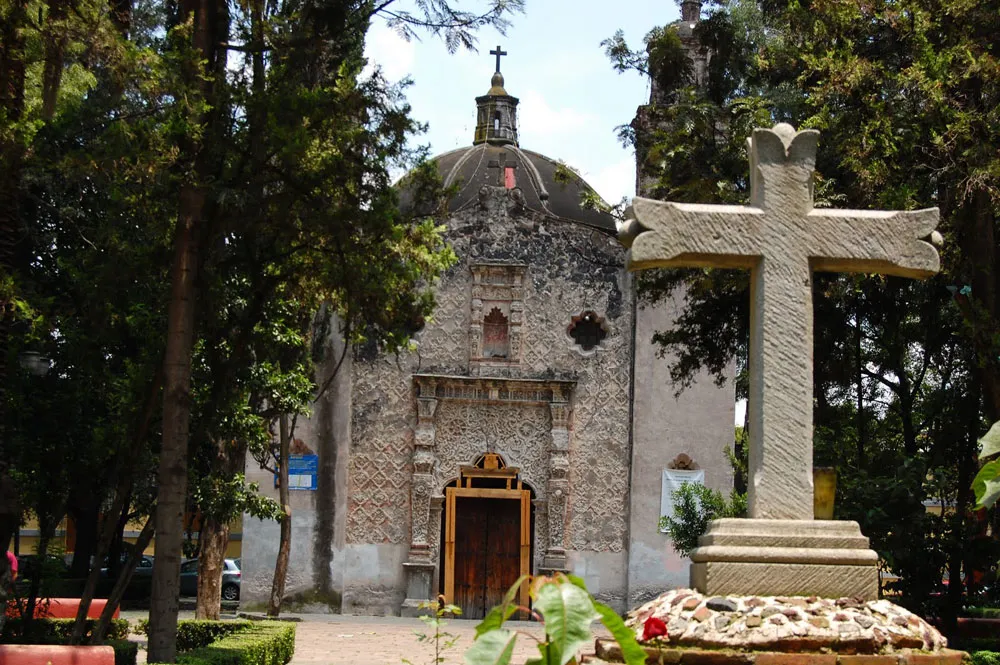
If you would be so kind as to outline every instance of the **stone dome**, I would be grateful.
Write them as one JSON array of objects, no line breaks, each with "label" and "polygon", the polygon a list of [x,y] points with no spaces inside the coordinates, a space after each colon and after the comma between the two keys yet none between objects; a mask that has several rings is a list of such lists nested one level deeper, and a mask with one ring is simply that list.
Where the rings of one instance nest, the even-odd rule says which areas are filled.
[{"label": "stone dome", "polygon": [[[500,188],[508,190],[512,199],[529,211],[559,220],[585,225],[611,235],[616,235],[615,219],[606,212],[583,205],[584,195],[594,195],[595,191],[575,171],[554,159],[519,147],[517,132],[517,110],[518,99],[508,94],[504,87],[504,79],[499,70],[500,56],[506,54],[499,46],[491,54],[497,55],[497,71],[493,74],[487,94],[476,98],[477,110],[477,124],[472,145],[439,155],[433,159],[445,187],[455,187],[457,191],[448,203],[448,212],[456,212],[476,205],[484,188]],[[401,204],[405,210],[413,202],[404,177],[400,184]]]},{"label": "stone dome", "polygon": [[562,163],[530,150],[524,150],[513,144],[495,145],[485,142],[445,153],[434,158],[445,187],[453,187],[457,190],[448,203],[448,212],[456,212],[476,205],[482,187],[507,188],[527,210],[560,220],[585,225],[612,235],[616,234],[615,219],[607,212],[583,206],[583,196],[595,192],[579,175]]}]

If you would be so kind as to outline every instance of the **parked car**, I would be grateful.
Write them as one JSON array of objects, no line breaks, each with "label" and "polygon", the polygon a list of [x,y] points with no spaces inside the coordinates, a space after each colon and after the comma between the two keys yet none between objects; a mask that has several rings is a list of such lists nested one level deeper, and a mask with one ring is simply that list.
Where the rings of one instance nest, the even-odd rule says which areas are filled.
[{"label": "parked car", "polygon": [[[224,559],[221,594],[223,600],[232,601],[238,600],[240,596],[241,578],[240,559]],[[180,590],[182,596],[196,596],[198,583],[198,559],[191,559],[182,563],[180,577]]]},{"label": "parked car", "polygon": [[42,562],[37,555],[17,555],[18,567],[18,580],[28,580],[33,579],[41,567],[43,577],[56,578],[64,577],[68,571],[69,567],[62,556],[48,554]]},{"label": "parked car", "polygon": [[[154,563],[154,559],[152,556],[142,555],[136,566],[135,570],[133,573],[133,578],[140,577],[151,577]],[[107,560],[101,570],[102,577],[106,577],[108,574]],[[128,553],[122,553],[121,558],[121,563],[124,564],[128,557]]]}]

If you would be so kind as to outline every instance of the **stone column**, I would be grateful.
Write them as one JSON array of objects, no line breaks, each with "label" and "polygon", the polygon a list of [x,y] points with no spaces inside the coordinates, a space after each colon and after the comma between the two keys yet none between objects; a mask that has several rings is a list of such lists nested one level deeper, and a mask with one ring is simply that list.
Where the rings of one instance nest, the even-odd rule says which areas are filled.
[{"label": "stone column", "polygon": [[542,572],[547,573],[566,571],[565,524],[569,485],[568,473],[569,467],[569,420],[571,409],[566,394],[557,394],[550,405],[551,421],[551,441],[549,451],[549,475],[547,485],[548,546],[543,559]]},{"label": "stone column", "polygon": [[428,601],[433,597],[432,584],[435,565],[430,544],[431,499],[435,495],[436,483],[434,473],[438,461],[436,455],[434,418],[438,401],[435,395],[435,383],[431,381],[417,383],[417,422],[414,434],[413,473],[411,488],[411,544],[407,560],[404,565],[407,577],[407,596],[401,608],[402,616],[415,616],[421,613],[420,603]]}]

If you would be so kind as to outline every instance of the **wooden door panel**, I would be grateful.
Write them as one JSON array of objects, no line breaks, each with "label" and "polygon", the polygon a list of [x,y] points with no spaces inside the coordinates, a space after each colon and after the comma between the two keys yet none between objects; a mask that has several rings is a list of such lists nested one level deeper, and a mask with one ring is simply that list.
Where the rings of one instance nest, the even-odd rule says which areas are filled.
[{"label": "wooden door panel", "polygon": [[462,608],[462,618],[479,619],[485,617],[485,590],[486,564],[488,557],[487,540],[489,529],[488,515],[489,511],[489,499],[458,497],[456,502],[454,590],[454,603]]},{"label": "wooden door panel", "polygon": [[501,603],[507,590],[518,579],[520,572],[520,544],[521,536],[520,513],[520,502],[516,500],[502,499],[492,501],[489,514],[489,527],[486,545],[488,556],[486,562],[484,589],[485,608],[487,610]]},{"label": "wooden door panel", "polygon": [[[522,573],[530,572],[530,495],[529,491],[467,488],[447,488],[444,547],[445,551],[444,589],[449,601],[461,607],[463,618],[482,619],[489,609],[501,603],[506,592]],[[527,605],[527,584],[522,587],[520,602]]]}]

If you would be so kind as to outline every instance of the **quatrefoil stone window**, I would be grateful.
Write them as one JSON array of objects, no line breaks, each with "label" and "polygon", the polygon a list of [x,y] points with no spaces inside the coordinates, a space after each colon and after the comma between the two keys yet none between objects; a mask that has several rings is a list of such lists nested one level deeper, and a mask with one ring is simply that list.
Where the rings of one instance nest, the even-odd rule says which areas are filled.
[{"label": "quatrefoil stone window", "polygon": [[573,317],[567,331],[570,336],[583,351],[590,351],[599,346],[606,337],[608,333],[603,317],[598,316],[595,312],[587,310],[578,315]]}]

